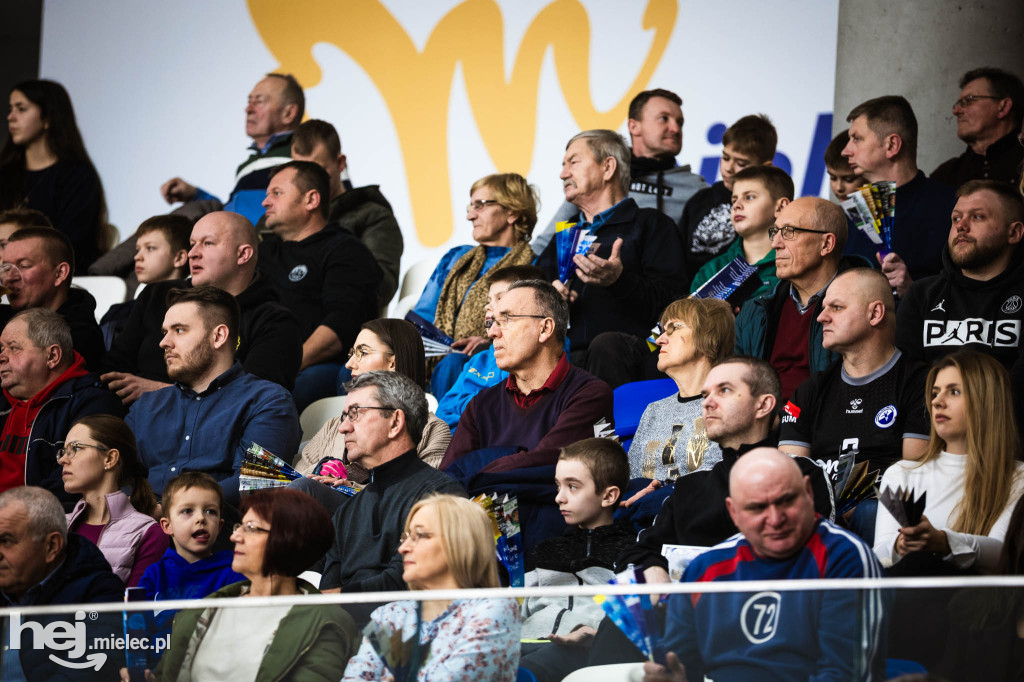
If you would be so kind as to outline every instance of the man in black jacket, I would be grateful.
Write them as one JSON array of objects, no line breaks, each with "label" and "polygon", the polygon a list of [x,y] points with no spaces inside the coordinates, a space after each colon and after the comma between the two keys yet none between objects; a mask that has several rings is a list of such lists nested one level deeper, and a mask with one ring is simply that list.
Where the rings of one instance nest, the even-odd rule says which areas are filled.
[{"label": "man in black jacket", "polygon": [[297,315],[303,340],[301,367],[293,393],[299,411],[317,399],[336,394],[338,375],[343,366],[345,350],[350,349],[363,323],[379,316],[377,293],[382,277],[381,270],[372,254],[357,237],[328,223],[330,178],[321,166],[307,161],[292,161],[279,168],[270,180],[265,201],[267,227],[275,233],[261,244],[259,269],[271,282],[284,304]]},{"label": "man in black jacket", "polygon": [[67,323],[71,332],[75,349],[83,356],[90,370],[98,370],[105,352],[103,336],[95,317],[96,301],[89,292],[71,286],[75,263],[71,242],[58,230],[40,227],[21,228],[10,236],[3,253],[4,268],[0,277],[0,283],[9,290],[10,306],[0,306],[0,324],[5,323],[14,313],[33,307],[45,308],[57,312]]},{"label": "man in black jacket", "polygon": [[[725,500],[729,493],[729,473],[739,457],[758,447],[774,447],[778,438],[772,431],[782,387],[774,369],[766,361],[747,357],[733,357],[713,367],[702,388],[705,426],[709,439],[719,443],[724,458],[709,471],[699,471],[679,478],[672,493],[665,501],[652,526],[638,534],[637,543],[623,552],[615,563],[618,571],[630,564],[643,568],[647,582],[669,582],[668,561],[661,553],[663,544],[711,547],[738,532],[727,510]],[[834,510],[831,488],[821,468],[809,458],[795,458],[805,476],[811,476],[816,511],[832,521]]]},{"label": "man in black jacket", "polygon": [[598,238],[591,253],[575,256],[576,272],[567,283],[559,282],[557,239],[551,242],[536,263],[554,279],[553,285],[570,304],[570,358],[575,365],[591,370],[587,357],[588,346],[597,335],[609,331],[626,332],[641,345],[648,334],[651,321],[657,319],[667,304],[686,291],[689,282],[683,261],[683,253],[675,223],[656,209],[639,207],[628,195],[630,183],[630,152],[620,134],[607,130],[588,130],[573,136],[567,146],[561,174],[566,199],[580,209],[576,222]]},{"label": "man in black jacket", "polygon": [[[98,548],[77,534],[68,534],[63,508],[51,493],[37,487],[20,487],[0,495],[0,606],[11,608],[66,604],[70,607],[66,613],[42,616],[23,616],[16,611],[4,625],[5,636],[0,654],[0,669],[4,680],[117,680],[119,668],[124,666],[124,655],[114,643],[122,634],[120,613],[93,614],[89,617],[79,617],[70,605],[118,601],[123,597],[124,587]],[[110,652],[92,649],[103,641],[109,644]]]},{"label": "man in black jacket", "polygon": [[190,241],[189,261],[192,274],[190,280],[172,280],[149,285],[140,295],[127,322],[104,360],[102,378],[128,406],[144,393],[170,385],[160,341],[163,336],[162,326],[167,309],[167,294],[171,289],[207,285],[215,286],[235,296],[241,312],[240,336],[236,355],[247,372],[276,383],[291,391],[299,369],[302,341],[298,321],[293,313],[278,302],[278,296],[268,279],[258,274],[256,268],[259,240],[250,222],[238,213],[216,212],[204,216],[193,228]]},{"label": "man in black jacket", "polygon": [[[420,499],[433,492],[466,495],[462,486],[448,475],[429,466],[417,457],[416,448],[427,420],[427,406],[424,391],[411,380],[398,372],[372,371],[358,376],[347,385],[348,397],[340,431],[345,437],[348,458],[370,470],[370,481],[364,489],[339,507],[334,514],[335,540],[326,557],[320,587],[322,592],[362,592],[405,589],[403,559],[397,551],[409,510]],[[324,485],[306,478],[308,487]]]},{"label": "man in black jacket", "polygon": [[960,187],[952,214],[952,224],[943,254],[943,270],[940,274],[916,281],[898,309],[896,345],[909,359],[929,364],[951,352],[966,347],[991,355],[1011,371],[1017,406],[1023,405],[1024,370],[1021,366],[1021,333],[1024,322],[1024,252],[1019,246],[1024,235],[1024,201],[1010,184],[993,180],[973,180]]}]

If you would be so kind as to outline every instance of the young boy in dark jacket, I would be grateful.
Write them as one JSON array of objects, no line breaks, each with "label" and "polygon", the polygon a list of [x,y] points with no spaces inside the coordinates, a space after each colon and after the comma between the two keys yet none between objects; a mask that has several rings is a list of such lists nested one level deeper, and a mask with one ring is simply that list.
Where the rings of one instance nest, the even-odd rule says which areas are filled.
[{"label": "young boy in dark jacket", "polygon": [[[569,529],[563,536],[545,540],[536,546],[528,559],[527,586],[559,586],[608,583],[612,579],[615,557],[634,542],[635,532],[629,521],[614,522],[614,513],[629,482],[629,465],[625,451],[616,441],[603,438],[589,438],[562,448],[556,467],[555,479],[558,490],[555,500]],[[566,674],[587,664],[590,642],[604,616],[603,610],[592,598],[559,597],[530,597],[523,603],[521,633],[525,644],[520,665],[532,671],[540,682],[562,679]],[[550,643],[529,642],[546,638]]]}]

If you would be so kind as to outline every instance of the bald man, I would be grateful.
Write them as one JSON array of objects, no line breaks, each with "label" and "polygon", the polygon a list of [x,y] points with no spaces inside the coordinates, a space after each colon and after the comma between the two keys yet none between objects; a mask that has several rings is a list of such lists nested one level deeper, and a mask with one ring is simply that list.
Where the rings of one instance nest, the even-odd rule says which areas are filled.
[{"label": "bald man", "polygon": [[801,197],[782,208],[776,217],[775,226],[768,231],[775,254],[777,275],[780,281],[772,294],[748,301],[743,306],[736,320],[736,353],[767,359],[781,377],[783,398],[788,399],[799,385],[813,373],[824,370],[839,357],[822,346],[822,328],[816,319],[821,310],[821,301],[827,286],[841,269],[840,262],[847,237],[846,217],[840,207],[818,197]]},{"label": "bald man", "polygon": [[278,295],[268,280],[256,272],[259,238],[248,219],[233,212],[214,212],[206,215],[195,224],[190,239],[189,262],[192,274],[190,279],[166,281],[147,286],[140,295],[125,327],[104,359],[102,377],[128,406],[144,393],[170,385],[161,348],[162,326],[167,309],[166,297],[171,289],[205,285],[215,286],[235,296],[242,311],[237,356],[248,373],[274,382],[291,391],[299,368],[303,341],[296,316],[278,302]]},{"label": "bald man", "polygon": [[[827,591],[741,592],[672,595],[669,602],[664,643],[668,656],[668,668],[646,662],[644,680],[690,680],[713,679],[722,682],[757,679],[884,680],[884,610],[878,592]],[[741,458],[731,470],[727,508],[740,533],[697,557],[685,570],[683,582],[881,577],[882,571],[869,546],[854,535],[815,515],[810,482],[790,456],[773,448],[757,448]]]},{"label": "bald man", "polygon": [[[779,447],[792,454],[816,459],[831,477],[833,484],[839,488],[841,462],[867,462],[870,470],[879,473],[900,459],[915,459],[923,453],[929,437],[929,421],[925,406],[924,391],[927,367],[904,357],[895,345],[895,322],[894,301],[890,284],[882,273],[868,268],[856,268],[840,273],[828,288],[818,322],[823,326],[823,347],[841,355],[841,360],[803,383],[784,407]],[[871,500],[845,512],[852,528],[870,544],[873,539],[876,500]]]}]

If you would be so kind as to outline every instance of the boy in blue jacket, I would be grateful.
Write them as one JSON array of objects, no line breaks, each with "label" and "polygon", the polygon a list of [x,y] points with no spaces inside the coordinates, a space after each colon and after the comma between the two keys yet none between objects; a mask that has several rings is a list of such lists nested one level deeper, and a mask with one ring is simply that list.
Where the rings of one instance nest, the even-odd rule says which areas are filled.
[{"label": "boy in blue jacket", "polygon": [[[213,547],[224,523],[221,513],[223,494],[220,485],[208,474],[201,472],[187,472],[172,479],[164,489],[160,523],[164,532],[173,537],[173,546],[167,550],[161,560],[148,567],[138,586],[146,591],[146,598],[153,601],[203,598],[227,585],[246,580],[245,576],[232,571],[233,549],[227,549],[213,554]],[[178,612],[171,610],[156,610],[150,639],[169,637],[174,616]],[[160,654],[150,649],[150,663],[155,664]]]}]

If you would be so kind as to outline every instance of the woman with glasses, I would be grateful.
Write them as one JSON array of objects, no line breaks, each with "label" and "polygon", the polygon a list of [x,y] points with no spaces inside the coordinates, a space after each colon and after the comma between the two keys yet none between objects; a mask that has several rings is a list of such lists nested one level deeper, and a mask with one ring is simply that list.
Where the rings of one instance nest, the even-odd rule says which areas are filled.
[{"label": "woman with glasses", "polygon": [[[288,605],[248,608],[218,608],[212,603],[207,609],[184,610],[175,617],[169,648],[156,671],[156,679],[184,681],[196,680],[339,680],[358,643],[358,631],[346,610],[330,605]],[[231,538],[235,545],[232,569],[248,579],[221,589],[205,599],[308,595],[320,594],[315,587],[296,577],[328,551],[334,532],[328,513],[304,494],[285,487],[254,492],[242,500],[243,521],[235,526]]]},{"label": "woman with glasses", "polygon": [[723,457],[719,446],[708,439],[703,425],[701,389],[712,366],[732,354],[735,339],[734,318],[729,304],[719,299],[684,298],[671,303],[663,312],[660,322],[661,334],[657,337],[658,353],[657,369],[675,380],[678,392],[648,405],[642,416],[628,453],[631,477],[671,482],[678,477],[699,470],[708,470]]},{"label": "woman with glasses", "polygon": [[99,239],[106,217],[104,194],[100,179],[85,148],[68,92],[59,83],[47,80],[30,80],[18,84],[10,93],[7,121],[10,135],[0,154],[0,210],[23,207],[39,210],[49,218],[55,228],[64,233],[72,241],[75,257],[76,274],[83,274],[100,253]]},{"label": "woman with glasses", "polygon": [[[419,643],[419,647],[409,649],[417,669],[415,680],[444,680],[452,682],[511,682],[516,679],[520,648],[519,606],[514,598],[405,601],[391,603],[374,610],[365,633],[401,633],[401,640]],[[412,590],[450,590],[472,588],[499,587],[492,522],[481,507],[468,499],[444,494],[435,494],[416,503],[410,510],[398,550],[403,558],[403,579]],[[393,681],[396,677],[368,636],[364,636],[358,652],[348,665],[343,680]]]},{"label": "woman with glasses", "polygon": [[[391,319],[375,319],[364,324],[350,352],[346,366],[354,377],[367,372],[377,370],[395,371],[406,376],[422,387],[425,380],[425,360],[422,339],[414,326],[405,320]],[[295,464],[297,470],[330,486],[343,483],[348,480],[364,484],[368,479],[368,472],[361,465],[346,462],[344,436],[338,431],[344,417],[338,416],[326,422],[301,452]],[[447,424],[432,413],[428,413],[428,421],[417,449],[420,459],[437,468],[451,440],[451,432]],[[343,493],[311,486],[306,481],[294,485],[326,504],[329,510],[333,510],[345,497]]]},{"label": "woman with glasses", "polygon": [[[67,516],[68,530],[88,539],[98,546],[116,574],[128,588],[137,586],[146,568],[160,559],[169,546],[168,538],[153,517],[156,512],[157,501],[139,461],[135,437],[122,419],[109,415],[93,415],[82,418],[73,424],[57,456],[57,462],[62,468],[64,491],[83,496]],[[131,489],[130,497],[121,490],[125,488]]]},{"label": "woman with glasses", "polygon": [[469,356],[489,343],[483,326],[490,282],[488,273],[507,266],[532,264],[535,258],[529,244],[536,221],[539,202],[536,189],[517,173],[486,175],[471,186],[470,202],[466,208],[466,219],[472,223],[472,236],[476,244],[453,247],[444,255],[431,276],[413,311],[456,340],[453,346],[458,352],[445,357],[434,369],[431,381],[431,392],[440,399],[451,387]]}]

